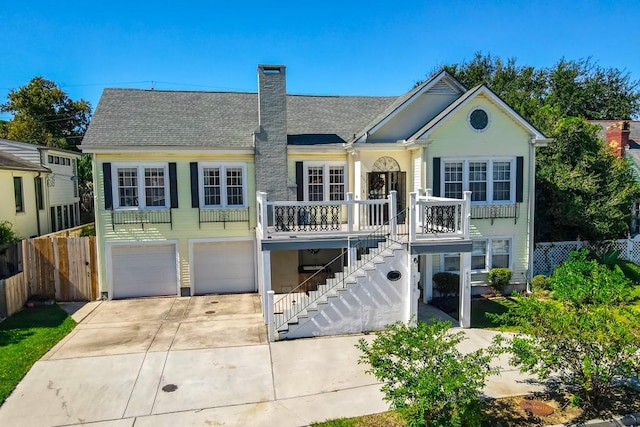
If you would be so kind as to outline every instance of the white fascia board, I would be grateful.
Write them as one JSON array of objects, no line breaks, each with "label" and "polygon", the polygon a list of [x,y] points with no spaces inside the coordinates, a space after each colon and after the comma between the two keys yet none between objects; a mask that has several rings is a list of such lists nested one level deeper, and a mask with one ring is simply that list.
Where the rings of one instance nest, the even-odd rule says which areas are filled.
[{"label": "white fascia board", "polygon": [[553,143],[555,139],[545,138],[535,138],[530,140],[530,143],[535,147],[544,147],[548,146],[549,143]]},{"label": "white fascia board", "polygon": [[122,147],[110,147],[106,148],[100,147],[80,147],[83,153],[100,154],[120,154],[124,153],[131,154],[175,154],[178,152],[186,152],[192,154],[255,154],[255,148],[210,148],[174,146],[152,147],[136,147],[132,146]]},{"label": "white fascia board", "polygon": [[358,144],[354,144],[348,147],[344,147],[350,152],[369,151],[381,151],[390,150],[405,149],[409,148],[405,146],[404,141],[398,141],[400,142],[388,143],[380,143]]},{"label": "white fascia board", "polygon": [[346,144],[342,143],[338,143],[334,144],[310,145],[303,146],[291,145],[287,146],[287,153],[307,153],[311,152],[316,153],[343,153],[345,150]]},{"label": "white fascia board", "polygon": [[381,127],[398,114],[405,108],[417,97],[428,91],[430,89],[437,83],[445,78],[449,83],[453,83],[459,89],[461,94],[465,92],[464,88],[460,88],[458,84],[450,79],[449,80],[449,75],[446,71],[442,71],[439,75],[432,79],[423,87],[408,98],[399,106],[392,112],[388,116],[383,119],[377,124],[372,127],[368,132],[369,134],[373,133]]}]

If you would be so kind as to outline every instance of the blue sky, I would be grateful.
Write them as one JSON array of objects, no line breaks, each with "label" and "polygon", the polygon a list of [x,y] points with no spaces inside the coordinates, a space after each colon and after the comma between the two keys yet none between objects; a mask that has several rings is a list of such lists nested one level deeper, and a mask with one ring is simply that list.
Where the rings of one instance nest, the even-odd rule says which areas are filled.
[{"label": "blue sky", "polygon": [[0,67],[0,102],[4,102],[9,89],[23,86],[34,76],[41,75],[58,83],[73,99],[84,98],[96,106],[104,87],[150,88],[152,84],[157,89],[256,91],[256,66],[260,63],[287,65],[288,93],[364,95],[399,95],[412,87],[415,82],[442,64],[462,62],[480,51],[505,58],[515,57],[519,65],[550,66],[563,56],[569,60],[590,57],[602,66],[626,70],[634,80],[640,80],[640,38],[636,28],[640,14],[640,1],[458,1],[454,0],[402,1],[255,1],[143,2],[113,0],[104,2],[32,1],[5,0],[0,10],[3,39],[3,56]]}]

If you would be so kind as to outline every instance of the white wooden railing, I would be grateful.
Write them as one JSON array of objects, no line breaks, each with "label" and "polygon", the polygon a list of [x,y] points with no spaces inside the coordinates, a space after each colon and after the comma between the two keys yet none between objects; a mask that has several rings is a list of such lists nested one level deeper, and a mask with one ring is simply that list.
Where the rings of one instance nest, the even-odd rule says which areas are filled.
[{"label": "white wooden railing", "polygon": [[424,196],[417,193],[410,193],[410,214],[409,237],[410,241],[433,238],[469,238],[469,228],[471,212],[471,191],[465,191],[463,200],[431,196],[431,191],[429,188]]},{"label": "white wooden railing", "polygon": [[386,199],[366,200],[355,200],[352,193],[347,194],[346,200],[309,202],[305,201],[267,201],[267,193],[257,192],[257,232],[260,239],[279,237],[314,235],[365,234],[384,226],[389,234],[407,235],[410,241],[439,238],[469,238],[469,224],[471,212],[471,192],[464,192],[464,199],[452,199],[432,196],[430,190],[426,190],[425,195],[410,193],[410,207],[406,214],[398,215],[397,208],[397,193],[392,190]]}]

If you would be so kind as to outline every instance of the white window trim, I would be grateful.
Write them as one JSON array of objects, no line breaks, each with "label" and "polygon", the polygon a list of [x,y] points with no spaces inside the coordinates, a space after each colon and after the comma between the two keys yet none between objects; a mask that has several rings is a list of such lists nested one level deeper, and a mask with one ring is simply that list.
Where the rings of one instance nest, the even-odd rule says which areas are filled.
[{"label": "white window trim", "polygon": [[309,176],[308,171],[309,167],[323,167],[323,201],[330,202],[330,196],[329,169],[331,167],[343,167],[344,171],[344,196],[343,200],[346,200],[349,182],[348,167],[347,162],[339,161],[330,161],[326,162],[318,161],[308,161],[303,163],[303,173],[304,201],[309,201],[308,176]]},{"label": "white window trim", "polygon": [[[169,208],[170,195],[169,191],[170,187],[169,182],[168,163],[156,162],[144,163],[121,162],[123,163],[112,163],[112,195],[114,209],[119,210],[163,210]],[[162,168],[164,171],[164,180],[165,202],[165,206],[153,206],[147,207],[145,197],[144,172],[145,168]],[[137,169],[138,192],[138,206],[120,206],[120,200],[118,188],[118,169],[123,168],[133,168]]]},{"label": "white window trim", "polygon": [[[492,242],[495,240],[509,240],[509,264],[507,268],[513,271],[513,237],[509,236],[491,236],[489,237],[484,237],[476,239],[472,239],[472,241],[485,241],[486,246],[485,261],[485,269],[481,270],[471,270],[471,274],[486,274],[493,268],[492,261],[493,254],[492,253]],[[445,273],[445,256],[459,256],[459,254],[453,253],[443,253],[440,257],[440,271]],[[455,271],[447,271],[451,273],[460,274],[459,270]]]},{"label": "white window trim", "polygon": [[[488,158],[483,157],[479,158],[443,158],[440,175],[440,179],[443,198],[445,194],[445,163],[463,163],[463,191],[469,191],[469,163],[476,162],[487,162],[487,178],[486,182],[487,186],[486,192],[487,196],[487,201],[471,201],[472,205],[496,205],[511,204],[515,203],[516,181],[517,177],[516,164],[516,157],[492,157]],[[510,162],[510,199],[493,201],[493,164],[496,162]]]},{"label": "white window trim", "polygon": [[[244,208],[248,207],[247,190],[248,183],[246,163],[234,162],[198,162],[198,186],[200,206],[203,209],[225,209]],[[226,168],[241,168],[242,172],[243,186],[242,185],[243,195],[243,205],[227,205],[227,198]],[[204,188],[204,168],[220,168],[220,195],[221,205],[205,205]]]}]

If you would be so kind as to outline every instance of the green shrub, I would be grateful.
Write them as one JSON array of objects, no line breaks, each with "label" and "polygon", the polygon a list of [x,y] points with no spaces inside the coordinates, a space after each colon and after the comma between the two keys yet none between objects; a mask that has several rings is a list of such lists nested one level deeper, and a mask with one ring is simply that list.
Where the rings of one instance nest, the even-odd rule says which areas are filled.
[{"label": "green shrub", "polygon": [[620,269],[626,278],[630,280],[633,284],[638,285],[640,284],[640,266],[630,261],[624,260],[619,260],[615,263]]},{"label": "green shrub", "polygon": [[80,236],[81,237],[95,236],[96,235],[95,230],[95,226],[91,225],[87,226],[84,226],[81,231]]},{"label": "green shrub", "polygon": [[512,271],[507,268],[494,268],[489,271],[488,276],[489,284],[490,286],[496,294],[504,294],[505,288],[510,282],[512,275]]},{"label": "green shrub", "polygon": [[439,292],[441,296],[446,296],[457,295],[459,291],[460,278],[458,274],[446,272],[440,272],[433,275],[434,288]]},{"label": "green shrub", "polygon": [[546,276],[541,274],[533,277],[531,284],[534,291],[543,291],[550,290],[550,279]]},{"label": "green shrub", "polygon": [[8,221],[0,221],[0,245],[3,244],[12,243],[20,240],[20,236],[18,234],[13,228],[12,224]]},{"label": "green shrub", "polygon": [[625,277],[621,269],[616,267],[612,269],[597,261],[588,259],[586,250],[581,250],[570,254],[569,260],[557,267],[550,281],[555,298],[565,303],[569,303],[576,306],[600,304],[617,305],[630,299],[631,281]]},{"label": "green shrub", "polygon": [[458,349],[458,345],[466,338],[463,332],[450,333],[451,323],[435,321],[431,323],[419,321],[414,327],[400,322],[387,326],[384,331],[379,333],[371,344],[362,338],[356,346],[363,352],[358,362],[370,365],[367,372],[374,375],[383,384],[381,389],[392,408],[396,409],[405,420],[407,426],[481,426],[482,402],[480,393],[484,386],[487,376],[497,373],[499,369],[491,367],[491,361],[499,354],[499,347],[495,345],[469,353],[462,354]]}]

